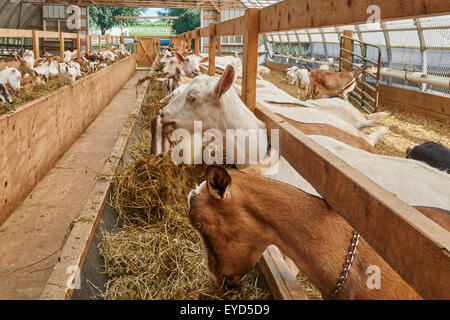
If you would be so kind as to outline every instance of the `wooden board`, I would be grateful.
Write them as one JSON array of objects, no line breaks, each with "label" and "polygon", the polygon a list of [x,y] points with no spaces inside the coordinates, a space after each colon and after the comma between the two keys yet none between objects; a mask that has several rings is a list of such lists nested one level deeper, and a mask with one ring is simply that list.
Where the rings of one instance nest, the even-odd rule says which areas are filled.
[{"label": "wooden board", "polygon": [[258,62],[259,15],[260,11],[259,9],[252,8],[247,10],[244,17],[246,22],[246,28],[247,32],[244,33],[244,42],[242,78],[242,100],[253,113],[256,105],[256,81]]},{"label": "wooden board", "polygon": [[97,115],[109,102],[135,71],[136,57],[132,55],[110,66],[83,78],[71,85],[66,86],[48,95],[26,104],[16,109],[13,113],[5,114],[0,116],[0,176],[0,185],[4,188],[0,194],[0,223],[1,225],[60,157],[72,144],[89,124],[95,119]]},{"label": "wooden board", "polygon": [[433,94],[396,87],[380,85],[380,104],[395,107],[413,112],[424,114],[433,118],[440,120],[450,120],[450,98]]},{"label": "wooden board", "polygon": [[287,265],[281,253],[277,247],[271,245],[266,250],[258,263],[263,274],[266,282],[273,296],[277,300],[307,300],[307,297],[296,278]]},{"label": "wooden board", "polygon": [[216,48],[216,23],[210,23],[209,28],[209,57],[208,55],[209,63],[208,61],[209,75],[214,77],[215,73],[215,68]]},{"label": "wooden board", "polygon": [[450,7],[447,0],[396,1],[376,0],[360,0],[356,1],[344,0],[323,0],[319,1],[303,0],[286,0],[261,9],[260,17],[261,33],[292,30],[359,24],[365,24],[371,15],[366,12],[370,5],[377,5],[380,9],[382,21],[434,15],[445,15],[450,13]]},{"label": "wooden board", "polygon": [[450,235],[446,230],[383,188],[286,122],[282,118],[263,107],[257,105],[256,114],[270,129],[279,129],[279,143],[281,155],[317,190],[332,208],[348,221],[351,226],[358,231],[386,262],[425,299],[448,299],[450,282]]},{"label": "wooden board", "polygon": [[146,67],[150,68],[155,60],[157,53],[157,37],[138,37],[137,52],[137,63],[138,67]]}]

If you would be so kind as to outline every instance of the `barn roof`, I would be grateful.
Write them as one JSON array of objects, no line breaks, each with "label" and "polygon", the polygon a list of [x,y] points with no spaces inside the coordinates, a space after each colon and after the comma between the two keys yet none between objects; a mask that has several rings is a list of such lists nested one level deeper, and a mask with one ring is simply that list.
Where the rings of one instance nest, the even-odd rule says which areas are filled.
[{"label": "barn roof", "polygon": [[8,28],[21,29],[25,28],[30,20],[36,12],[36,11],[40,9],[42,5],[47,0],[29,0],[25,1],[15,0],[2,0],[0,3],[0,28]]}]

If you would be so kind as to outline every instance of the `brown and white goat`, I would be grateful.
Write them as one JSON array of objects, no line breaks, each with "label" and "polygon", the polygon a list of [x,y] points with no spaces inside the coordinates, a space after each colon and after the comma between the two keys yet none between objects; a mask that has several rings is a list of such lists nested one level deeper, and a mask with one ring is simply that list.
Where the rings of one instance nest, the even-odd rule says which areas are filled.
[{"label": "brown and white goat", "polygon": [[[347,100],[347,94],[355,89],[357,85],[357,80],[362,74],[364,70],[334,72],[330,71],[317,69],[309,72],[310,82],[310,87],[308,97],[313,99],[317,99],[321,97],[327,97],[336,96]],[[365,71],[371,72],[375,71],[374,67],[368,67]]]},{"label": "brown and white goat", "polygon": [[[218,287],[224,283],[229,286],[236,286],[242,277],[256,265],[264,251],[270,245],[276,245],[285,255],[289,256],[327,298],[334,290],[347,254],[352,228],[341,216],[330,208],[325,201],[286,184],[274,181],[245,171],[229,170],[216,166],[209,166],[206,171],[206,181],[189,194],[190,211],[189,216],[192,226],[200,233],[211,279]],[[346,283],[340,291],[338,299],[422,299],[361,237],[357,248],[357,252]],[[419,207],[419,210],[448,230],[450,230],[450,215],[442,210]],[[367,282],[369,276],[366,272],[370,266],[378,266],[381,272],[382,283],[380,289],[369,289]]]}]

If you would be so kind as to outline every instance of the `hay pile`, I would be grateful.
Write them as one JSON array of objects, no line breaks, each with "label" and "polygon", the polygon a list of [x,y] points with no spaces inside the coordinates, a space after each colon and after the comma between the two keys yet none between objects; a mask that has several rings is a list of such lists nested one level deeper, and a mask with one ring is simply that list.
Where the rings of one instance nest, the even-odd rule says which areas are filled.
[{"label": "hay pile", "polygon": [[[434,141],[442,144],[450,148],[450,120],[437,120],[425,115],[414,113],[396,108],[383,105],[379,107],[379,111],[389,111],[391,114],[379,120],[377,125],[389,126],[389,130],[379,141],[375,148],[383,155],[400,157],[402,158],[406,157],[406,152],[407,148],[411,148],[429,141]],[[369,128],[363,131],[370,134],[377,129]]]},{"label": "hay pile", "polygon": [[[378,111],[389,111],[391,114],[378,121],[376,127],[364,129],[365,133],[369,134],[374,132],[381,126],[390,126],[389,130],[379,141],[375,148],[382,154],[389,156],[405,157],[407,148],[416,146],[429,141],[434,141],[450,147],[450,121],[440,120],[436,120],[428,116],[398,109],[390,106],[380,106]],[[264,75],[264,79],[272,83],[294,97],[297,97],[297,89],[295,85],[290,85],[284,77],[284,73],[273,69],[270,74]]]},{"label": "hay pile", "polygon": [[270,297],[270,293],[258,287],[258,276],[255,271],[246,276],[238,289],[227,291],[216,289],[209,279],[198,233],[191,227],[188,218],[188,208],[187,197],[190,190],[204,179],[205,166],[176,166],[171,160],[170,154],[154,156],[149,155],[151,140],[149,124],[151,118],[162,106],[159,101],[166,93],[161,82],[155,81],[154,73],[150,77],[149,99],[142,109],[142,121],[143,127],[138,141],[129,149],[134,161],[119,167],[114,182],[111,204],[118,214],[123,227],[121,231],[114,233],[103,231],[99,248],[105,262],[105,272],[109,279],[106,285],[106,290],[102,297],[106,299],[159,299],[163,300],[178,299],[265,299]]}]

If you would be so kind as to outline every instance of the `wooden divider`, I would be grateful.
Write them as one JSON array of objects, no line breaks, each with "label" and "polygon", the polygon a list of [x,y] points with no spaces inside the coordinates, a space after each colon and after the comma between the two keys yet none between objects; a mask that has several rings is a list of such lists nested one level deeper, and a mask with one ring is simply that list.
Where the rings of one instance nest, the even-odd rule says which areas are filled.
[{"label": "wooden divider", "polygon": [[[266,109],[256,106],[256,115],[264,121],[269,128],[280,129],[280,147],[283,155],[298,172],[309,181],[316,190],[326,199],[330,206],[346,219],[397,272],[424,298],[437,299],[449,299],[450,281],[450,236],[448,232],[407,204],[385,190],[361,173],[350,167],[344,162]],[[244,34],[243,89],[242,96],[248,107],[253,111],[256,94],[256,80],[255,63],[258,53],[252,44],[257,42],[258,33],[262,33],[357,24],[364,24],[370,16],[367,12],[367,8],[375,3],[371,0],[350,1],[346,0],[326,0],[320,1],[298,0],[286,0],[261,9],[247,9],[245,16],[218,23],[215,27],[216,37]],[[445,0],[422,0],[420,6],[413,2],[385,1],[375,1],[382,13],[382,21],[434,15],[445,15],[450,13],[450,7]],[[196,54],[199,54],[199,39],[207,32],[197,28],[195,32]]]},{"label": "wooden divider", "polygon": [[210,23],[209,28],[209,60],[208,64],[209,68],[209,75],[211,76],[215,75],[215,68],[216,48],[216,23]]},{"label": "wooden divider", "polygon": [[[77,58],[80,55],[82,46],[81,45],[81,35],[77,33],[70,33],[46,31],[35,30],[5,29],[0,28],[0,37],[13,38],[32,38],[32,43],[34,56],[36,57],[40,56],[40,50],[39,39],[44,38],[51,38],[58,39],[59,47],[59,56],[62,61],[64,58],[64,41],[68,39],[73,39],[77,52]],[[99,47],[97,51],[101,51],[101,40],[105,38],[106,44],[106,50],[110,50],[110,42],[112,45],[111,39],[115,39],[121,43],[124,43],[124,36],[96,35],[99,42]],[[92,35],[85,34],[86,50],[87,53],[92,53]]]},{"label": "wooden divider", "polygon": [[0,193],[0,226],[32,189],[36,183],[42,179],[48,171],[103,109],[134,73],[136,64],[136,55],[131,55],[97,72],[87,76],[50,94],[19,107],[11,113],[0,115],[0,183],[3,189]]}]

